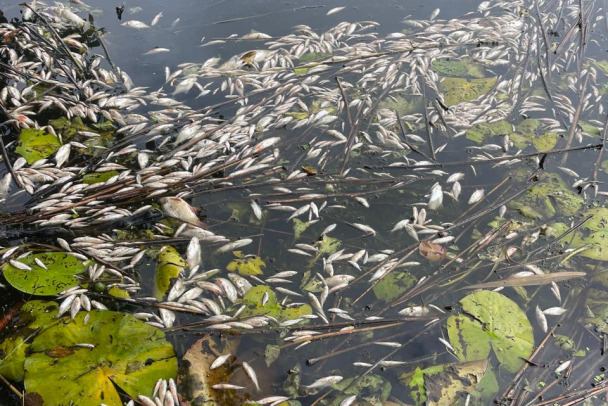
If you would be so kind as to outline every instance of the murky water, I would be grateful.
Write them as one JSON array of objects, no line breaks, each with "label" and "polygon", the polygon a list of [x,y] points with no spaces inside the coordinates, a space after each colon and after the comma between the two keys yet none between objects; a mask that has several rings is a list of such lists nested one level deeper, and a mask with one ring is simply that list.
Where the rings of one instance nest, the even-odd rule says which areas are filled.
[{"label": "murky water", "polygon": [[[492,8],[489,2],[381,3],[176,2],[128,2],[119,21],[113,4],[88,4],[96,26],[106,28],[103,38],[113,63],[131,76],[134,86],[146,88],[133,111],[152,117],[144,130],[134,130],[133,149],[116,160],[126,185],[143,183],[148,192],[130,200],[126,191],[100,192],[103,198],[89,209],[77,207],[57,224],[43,223],[50,217],[37,207],[49,196],[29,198],[13,186],[5,201],[17,217],[2,220],[2,225],[19,237],[4,241],[3,246],[43,243],[63,248],[55,239],[59,235],[86,257],[108,261],[122,271],[140,249],[145,254],[118,286],[130,292],[134,302],[110,300],[106,293],[118,276],[88,277],[103,286],[89,295],[115,310],[141,314],[166,331],[180,361],[180,392],[190,402],[195,391],[187,379],[207,379],[203,386],[219,385],[206,393],[218,404],[236,404],[282,395],[293,405],[400,404],[546,404],[603,404],[607,289],[603,274],[604,263],[606,156],[597,155],[604,138],[606,65],[602,47],[606,26],[602,4],[586,4],[582,24],[588,34],[579,43],[578,4],[549,1]],[[199,269],[183,265],[176,285],[145,305],[158,286],[159,248],[170,245],[184,258],[200,257]],[[170,209],[158,199],[179,193],[198,210],[194,218],[181,206]],[[178,152],[193,136],[178,142],[180,129],[200,124],[200,143]],[[257,294],[229,291],[236,271]],[[149,23],[162,11],[158,24],[142,30],[120,25],[131,19]],[[271,52],[279,47],[296,67],[264,64],[282,56]],[[235,355],[213,373],[207,369],[213,358],[228,353]],[[18,5],[0,1],[6,18],[19,16]],[[197,344],[214,354],[204,361],[192,359]],[[17,404],[16,396],[0,384],[0,394],[7,404]],[[200,240],[200,254],[187,253],[194,233]],[[11,308],[19,295],[9,285],[5,308]],[[188,177],[166,187],[161,183],[176,172]],[[325,54],[312,46],[336,40],[331,52]],[[256,30],[270,37],[256,40],[238,38]],[[176,91],[190,77],[196,77],[197,87]],[[180,295],[196,285],[202,289],[189,300]],[[98,210],[107,210],[119,218],[96,219]],[[72,150],[70,165],[85,165]],[[191,230],[200,217],[209,229]],[[153,207],[138,217],[135,210],[149,203]],[[18,233],[19,220],[26,225],[27,239]],[[153,133],[164,122],[176,128]],[[87,245],[86,237],[110,238]],[[41,222],[30,229],[30,215]],[[199,156],[207,147],[218,153]],[[159,47],[169,51],[143,55]],[[113,264],[118,251],[126,258]],[[350,27],[340,22],[364,22]],[[94,191],[81,197],[93,200]]]}]

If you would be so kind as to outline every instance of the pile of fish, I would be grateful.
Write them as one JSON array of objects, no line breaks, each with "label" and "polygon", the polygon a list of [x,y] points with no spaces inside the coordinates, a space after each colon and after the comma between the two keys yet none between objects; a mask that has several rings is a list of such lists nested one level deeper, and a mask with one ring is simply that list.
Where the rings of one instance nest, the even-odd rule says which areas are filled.
[{"label": "pile of fish", "polygon": [[[103,33],[73,5],[33,3],[25,6],[20,21],[0,24],[0,111],[4,116],[4,140],[14,140],[2,146],[5,172],[0,182],[0,196],[10,214],[0,219],[6,231],[23,226],[69,230],[76,237],[57,240],[57,248],[96,262],[87,271],[91,282],[110,275],[121,280],[113,285],[132,293],[137,303],[162,304],[156,298],[136,296],[142,287],[133,270],[138,268],[150,244],[182,246],[187,265],[172,285],[159,310],[135,315],[160,328],[173,328],[178,313],[204,316],[206,330],[237,331],[272,327],[288,330],[312,319],[316,323],[361,320],[360,315],[341,307],[335,297],[356,284],[364,290],[397,268],[419,265],[404,254],[422,239],[441,246],[454,241],[458,227],[470,221],[442,212],[444,205],[460,205],[461,213],[485,200],[485,186],[463,187],[465,176],[473,177],[480,161],[493,166],[522,164],[524,155],[504,133],[500,144],[485,143],[469,150],[468,163],[448,173],[445,159],[474,125],[534,115],[542,123],[539,132],[559,132],[567,149],[592,143],[583,129],[571,124],[584,112],[590,125],[600,128],[605,74],[581,50],[578,34],[568,32],[552,49],[544,28],[577,23],[578,1],[533,1],[483,2],[476,11],[457,19],[406,20],[404,31],[379,37],[375,21],[342,23],[320,34],[303,24],[281,38],[249,34],[229,40],[250,41],[260,46],[225,60],[218,58],[166,68],[164,87],[155,91],[140,87],[110,59],[111,48],[96,55],[91,48],[103,42]],[[235,196],[248,205],[253,224],[302,222],[319,230],[307,240],[322,241],[324,236],[387,237],[392,243],[349,244],[328,254],[321,243],[292,242],[283,248],[289,255],[319,261],[308,279],[316,282],[316,289],[300,289],[303,270],[286,268],[266,278],[205,268],[203,251],[218,254],[251,248],[258,237],[215,231],[222,221],[210,214],[204,223],[195,210],[204,197]],[[433,64],[436,60],[466,58],[491,70],[497,81],[480,97],[452,103]],[[256,285],[272,285],[282,304],[309,303],[315,314],[281,322],[269,316],[239,317],[245,306],[226,311]],[[53,155],[29,163],[15,152],[19,131],[30,128],[56,135],[61,145]],[[365,212],[387,196],[397,199],[405,190],[417,190],[416,198],[401,203],[404,217],[364,222],[348,211]],[[89,127],[110,122],[114,129],[111,141],[90,144],[100,133],[81,128],[69,139],[49,121],[64,117],[71,122],[77,117]],[[106,306],[87,298],[88,289],[77,287],[63,293],[60,313]],[[388,314],[437,320],[443,310],[429,304],[388,310]],[[151,220],[152,237],[120,239],[111,230]],[[312,329],[288,332],[283,341],[308,345],[320,331]],[[223,95],[224,101],[198,109],[191,108],[184,100],[214,98]],[[572,171],[579,187],[601,193],[596,177],[581,179]],[[324,388],[342,380],[342,376],[328,376],[312,383],[308,389]],[[502,201],[476,213],[505,216],[506,208]],[[399,105],[404,96],[419,101],[419,108],[404,112]],[[11,261],[25,252],[9,249],[2,260]],[[91,183],[87,175],[111,173],[105,180]],[[562,87],[547,84],[560,74],[567,78]],[[172,227],[158,220],[160,212],[180,225]],[[588,21],[593,5],[581,11],[582,21]],[[261,404],[274,404],[287,399],[279,395]],[[166,404],[178,399],[162,395],[157,401]],[[234,385],[220,382],[215,389],[235,389]],[[258,386],[255,371],[249,368],[252,385]],[[369,368],[390,365],[390,359],[381,364],[369,364]],[[539,161],[541,154],[528,154],[526,158]],[[126,28],[142,28],[132,21]],[[218,110],[232,114],[218,118]],[[377,322],[379,315],[364,320]]]}]

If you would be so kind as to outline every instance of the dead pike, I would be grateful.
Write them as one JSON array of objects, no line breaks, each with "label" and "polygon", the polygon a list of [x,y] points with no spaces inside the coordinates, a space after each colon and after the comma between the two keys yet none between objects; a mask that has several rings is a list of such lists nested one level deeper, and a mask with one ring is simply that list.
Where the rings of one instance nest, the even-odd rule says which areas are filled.
[{"label": "dead pike", "polygon": [[582,272],[569,271],[567,272],[559,272],[550,274],[536,275],[536,274],[525,277],[512,277],[502,280],[470,285],[461,289],[488,289],[502,287],[508,287],[531,286],[551,284],[553,282],[558,282],[586,276],[586,273]]}]

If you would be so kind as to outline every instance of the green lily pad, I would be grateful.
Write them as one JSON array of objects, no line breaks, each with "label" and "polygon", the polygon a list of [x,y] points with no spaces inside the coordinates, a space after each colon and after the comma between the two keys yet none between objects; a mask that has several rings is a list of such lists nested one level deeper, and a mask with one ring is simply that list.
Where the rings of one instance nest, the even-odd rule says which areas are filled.
[{"label": "green lily pad", "polygon": [[[530,187],[529,191],[506,205],[521,211],[524,206],[529,213],[527,217],[535,217],[550,218],[558,214],[562,216],[572,216],[578,213],[584,203],[584,199],[579,195],[570,190],[570,188],[562,179],[559,175],[552,173],[544,173],[541,179]],[[515,180],[521,180],[522,173],[514,173]]]},{"label": "green lily pad", "polygon": [[270,286],[255,286],[248,291],[243,297],[242,302],[246,306],[240,317],[247,317],[259,315],[267,315],[276,318],[279,322],[296,319],[302,316],[312,314],[312,308],[306,304],[302,304],[288,307],[284,307],[279,304],[275,293]]},{"label": "green lily pad", "polygon": [[33,300],[26,303],[21,307],[17,321],[12,327],[10,335],[4,339],[0,345],[0,374],[6,378],[15,381],[21,381],[24,379],[25,369],[24,370],[25,359],[29,352],[30,343],[26,342],[31,334],[35,333],[37,329],[57,322],[54,318],[58,310],[58,304],[53,302]]},{"label": "green lily pad", "polygon": [[390,302],[396,299],[416,284],[417,278],[408,272],[391,272],[373,287],[373,291],[377,299],[381,300],[385,302]]},{"label": "green lily pad", "polygon": [[238,272],[239,274],[248,276],[253,275],[259,275],[263,274],[262,268],[266,266],[265,262],[261,258],[257,256],[252,256],[246,257],[239,251],[232,252],[237,258],[229,263],[226,267],[227,270],[231,272]]},{"label": "green lily pad", "polygon": [[581,252],[580,255],[597,260],[603,261],[608,260],[608,229],[606,226],[608,219],[608,208],[596,208],[590,209],[583,213],[584,216],[592,215],[592,217],[580,227],[577,230],[570,241],[571,248],[577,248],[585,246],[590,247],[586,250]]},{"label": "green lily pad", "polygon": [[514,301],[497,292],[481,290],[465,296],[460,302],[464,314],[450,316],[447,321],[448,336],[458,358],[463,361],[470,361],[488,358],[491,347],[502,366],[510,372],[516,372],[523,364],[525,359],[529,357],[534,347],[534,340],[532,327],[525,314]]},{"label": "green lily pad", "polygon": [[418,405],[425,404],[429,406],[448,406],[454,404],[458,399],[474,392],[478,385],[482,380],[488,365],[487,359],[478,360],[453,364],[448,364],[433,366],[424,369],[418,368],[412,373],[403,374],[399,379],[412,390],[412,398]]},{"label": "green lily pad", "polygon": [[25,372],[24,367],[26,353],[29,348],[30,344],[25,342],[23,337],[15,337],[12,339],[5,339],[0,345],[0,374],[7,379],[14,381],[19,381],[23,380]]},{"label": "green lily pad", "polygon": [[104,182],[111,178],[112,177],[120,174],[120,172],[116,171],[109,171],[105,172],[95,172],[83,175],[83,183],[87,184],[91,184]]},{"label": "green lily pad", "polygon": [[473,125],[465,134],[467,139],[471,140],[480,144],[484,142],[486,138],[491,136],[508,134],[512,132],[512,125],[508,121],[504,120],[499,120],[499,121],[488,123],[481,123]]},{"label": "green lily pad", "polygon": [[444,95],[444,103],[449,107],[460,103],[466,101],[474,100],[490,91],[496,82],[497,77],[481,79],[470,79],[451,77],[447,77],[440,83],[439,88]]},{"label": "green lily pad", "polygon": [[[75,275],[82,273],[85,269],[83,262],[71,254],[60,252],[49,252],[43,253],[31,254],[17,261],[29,266],[32,270],[22,270],[15,267],[9,263],[5,263],[2,268],[5,277],[9,284],[15,288],[25,293],[44,296],[57,294],[78,284],[78,279]],[[42,268],[35,261],[36,258],[46,265],[47,269]]]},{"label": "green lily pad", "polygon": [[157,267],[155,275],[154,292],[154,297],[161,300],[170,288],[171,280],[178,277],[181,273],[186,265],[186,261],[183,259],[175,248],[171,246],[166,246],[161,248],[157,258]]},{"label": "green lily pad", "polygon": [[471,58],[465,57],[466,58],[456,59],[447,58],[437,59],[432,62],[432,66],[435,71],[441,75],[459,77],[484,78],[483,68],[481,64],[475,63]]},{"label": "green lily pad", "polygon": [[[172,345],[166,340],[163,332],[130,315],[118,312],[94,310],[88,313],[82,312],[77,314],[74,320],[65,317],[58,325],[48,328],[37,335],[30,347],[31,354],[25,360],[25,387],[27,393],[39,393],[47,406],[58,405],[65,405],[67,399],[73,405],[98,405],[103,403],[109,406],[122,404],[116,386],[133,398],[139,395],[151,396],[158,379],[175,379],[177,372],[177,361]],[[86,348],[78,344],[92,344],[94,348]]]},{"label": "green lily pad", "polygon": [[24,157],[29,165],[41,159],[49,157],[57,151],[61,146],[59,139],[54,135],[38,129],[25,128],[20,131],[19,140],[15,152]]}]

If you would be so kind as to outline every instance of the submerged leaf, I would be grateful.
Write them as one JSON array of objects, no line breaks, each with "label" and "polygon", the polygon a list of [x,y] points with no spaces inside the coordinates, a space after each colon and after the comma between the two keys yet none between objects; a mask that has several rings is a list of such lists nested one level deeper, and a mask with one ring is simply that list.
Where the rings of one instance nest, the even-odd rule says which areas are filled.
[{"label": "submerged leaf", "polygon": [[231,369],[230,360],[215,368],[211,369],[211,365],[217,359],[219,354],[228,354],[232,353],[231,348],[220,349],[218,340],[210,335],[205,335],[197,341],[187,350],[182,359],[178,380],[179,393],[184,397],[184,401],[190,401],[192,405],[207,406],[214,406],[218,404],[223,400],[231,404],[235,399],[225,397],[228,395],[227,391],[215,390],[211,386],[229,381],[231,374]]},{"label": "submerged leaf", "polygon": [[373,405],[383,405],[390,395],[392,387],[389,381],[385,378],[379,375],[370,374],[359,378],[355,377],[342,380],[332,386],[335,388],[342,391],[345,395],[357,395],[358,398]]},{"label": "submerged leaf", "polygon": [[485,141],[486,137],[489,137],[497,135],[504,135],[508,134],[512,132],[512,125],[508,121],[504,120],[499,120],[499,121],[488,123],[479,123],[472,126],[466,133],[466,138],[470,140],[481,144]]},{"label": "submerged leaf", "polygon": [[447,321],[449,340],[459,358],[464,361],[477,360],[487,358],[491,347],[502,366],[510,372],[515,372],[523,365],[524,359],[528,358],[534,349],[534,342],[532,326],[525,314],[514,301],[497,292],[481,290],[468,295],[460,301],[464,314],[450,316]]},{"label": "submerged leaf", "polygon": [[608,229],[606,226],[608,223],[608,208],[601,207],[588,210],[582,213],[582,216],[593,216],[577,229],[570,241],[570,248],[579,248],[585,246],[589,249],[582,251],[580,255],[597,260],[603,261],[608,260],[608,247],[605,242],[608,241]]},{"label": "submerged leaf", "polygon": [[[81,260],[70,254],[62,252],[49,252],[43,253],[31,254],[17,261],[29,266],[32,270],[23,270],[15,267],[9,263],[5,263],[2,268],[5,277],[12,286],[21,291],[30,294],[46,296],[57,294],[78,284],[78,279],[75,275],[82,273],[85,269],[85,266]],[[37,259],[46,265],[47,269],[42,268],[36,261]]]},{"label": "submerged leaf", "polygon": [[400,272],[394,271],[391,272],[374,285],[373,290],[376,298],[385,302],[390,302],[396,299],[412,287],[413,287],[417,280],[416,277],[408,272]]},{"label": "submerged leaf", "polygon": [[[557,214],[565,216],[572,216],[578,213],[584,202],[583,197],[573,192],[560,176],[554,173],[544,173],[541,179],[530,187],[527,193],[508,203],[508,206],[518,209],[522,213],[527,213],[530,217],[530,213],[537,213],[543,216],[543,218],[550,218]],[[522,172],[515,172],[514,177],[519,180],[523,180],[526,175]]]},{"label": "submerged leaf", "polygon": [[443,93],[445,98],[444,102],[449,107],[460,103],[464,101],[470,101],[476,99],[490,91],[496,82],[497,78],[496,77],[481,79],[468,79],[452,77],[447,77],[439,84],[439,90]]},{"label": "submerged leaf", "polygon": [[412,388],[413,395],[414,400],[419,404],[425,404],[431,406],[449,406],[453,404],[460,398],[472,393],[475,390],[485,374],[488,363],[486,359],[453,364],[448,364],[435,366],[424,369],[417,368],[414,373],[405,374],[399,379]]},{"label": "submerged leaf", "polygon": [[440,74],[447,76],[463,77],[484,78],[483,68],[481,64],[476,63],[470,58],[465,57],[461,59],[455,59],[447,58],[437,59],[432,62],[433,69]]},{"label": "submerged leaf", "polygon": [[[177,362],[172,345],[166,340],[163,332],[128,314],[110,311],[93,310],[87,313],[78,313],[73,320],[64,318],[58,324],[40,332],[33,341],[31,347],[32,354],[25,359],[25,388],[28,393],[37,393],[41,395],[45,405],[64,405],[68,398],[73,405],[96,405],[103,403],[110,406],[122,404],[116,386],[133,398],[142,395],[150,397],[158,379],[175,379],[177,372]],[[94,348],[88,348],[77,345],[84,343],[91,344]]]}]

